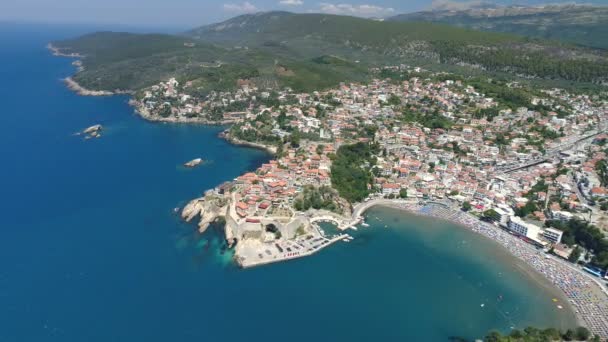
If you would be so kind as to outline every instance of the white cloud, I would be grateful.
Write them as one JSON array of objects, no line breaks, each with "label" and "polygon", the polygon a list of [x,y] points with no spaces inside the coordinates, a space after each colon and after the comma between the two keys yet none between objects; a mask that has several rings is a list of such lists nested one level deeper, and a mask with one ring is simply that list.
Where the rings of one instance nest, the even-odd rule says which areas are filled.
[{"label": "white cloud", "polygon": [[319,10],[324,13],[342,15],[348,15],[364,17],[381,17],[393,14],[396,11],[392,8],[388,7],[382,7],[374,5],[364,4],[360,5],[356,5],[344,3],[340,4],[322,3],[321,2]]},{"label": "white cloud", "polygon": [[282,0],[278,2],[280,5],[289,6],[300,6],[304,4],[305,3],[301,0]]},{"label": "white cloud", "polygon": [[225,11],[241,13],[250,13],[259,11],[257,7],[248,1],[239,4],[237,3],[228,3],[223,5],[223,8]]}]

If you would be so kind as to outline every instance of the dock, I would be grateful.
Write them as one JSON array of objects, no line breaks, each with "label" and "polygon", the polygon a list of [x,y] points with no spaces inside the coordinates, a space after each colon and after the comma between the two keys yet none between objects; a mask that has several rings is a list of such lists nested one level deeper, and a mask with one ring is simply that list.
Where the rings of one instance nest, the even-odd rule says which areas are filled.
[{"label": "dock", "polygon": [[310,256],[331,245],[346,238],[353,239],[347,234],[341,234],[331,238],[308,235],[291,240],[282,241],[270,244],[266,244],[266,248],[263,253],[258,253],[257,257],[251,255],[245,258],[238,259],[237,261],[242,268],[248,268],[258,266]]}]

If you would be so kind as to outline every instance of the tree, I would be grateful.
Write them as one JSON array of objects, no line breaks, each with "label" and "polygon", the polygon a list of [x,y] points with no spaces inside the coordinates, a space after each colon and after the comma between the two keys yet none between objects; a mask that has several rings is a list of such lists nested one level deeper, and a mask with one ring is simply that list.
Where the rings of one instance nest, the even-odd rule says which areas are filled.
[{"label": "tree", "polygon": [[464,211],[468,211],[472,209],[472,205],[467,201],[465,201],[462,205],[462,210]]},{"label": "tree", "polygon": [[277,123],[281,129],[285,129],[287,126],[287,116],[285,110],[282,110],[277,118]]},{"label": "tree", "polygon": [[483,214],[483,216],[489,220],[493,221],[497,221],[500,219],[500,215],[493,209],[487,209]]},{"label": "tree", "polygon": [[571,262],[576,262],[580,258],[581,252],[580,248],[577,246],[576,246],[570,255],[568,259]]},{"label": "tree", "polygon": [[301,135],[298,129],[297,128],[291,133],[290,138],[290,143],[291,147],[296,148],[300,146]]},{"label": "tree", "polygon": [[560,333],[557,329],[553,328],[548,328],[543,330],[542,335],[553,341],[558,340],[561,338],[561,334]]},{"label": "tree", "polygon": [[408,189],[400,189],[400,190],[399,194],[400,198],[404,199],[408,197],[407,190]]},{"label": "tree", "polygon": [[285,153],[284,149],[284,145],[283,145],[282,141],[279,141],[277,146],[276,155],[277,158],[281,158],[284,157]]},{"label": "tree", "polygon": [[573,341],[576,337],[576,335],[574,331],[570,329],[568,329],[562,336],[562,338],[566,341]]},{"label": "tree", "polygon": [[575,333],[577,340],[584,341],[588,340],[591,335],[588,329],[584,327],[581,326],[581,327],[576,328]]},{"label": "tree", "polygon": [[324,145],[322,144],[318,144],[316,148],[316,152],[318,155],[322,155],[324,150]]},{"label": "tree", "polygon": [[531,200],[529,200],[524,206],[520,208],[516,208],[515,213],[515,215],[521,217],[525,217],[529,215],[535,211],[538,210],[536,204]]},{"label": "tree", "polygon": [[387,102],[388,102],[389,105],[395,106],[399,106],[401,103],[401,99],[397,96],[395,94],[391,94]]},{"label": "tree", "polygon": [[503,340],[503,338],[501,334],[499,332],[495,331],[491,331],[488,335],[485,336],[484,341],[487,342],[499,342]]}]

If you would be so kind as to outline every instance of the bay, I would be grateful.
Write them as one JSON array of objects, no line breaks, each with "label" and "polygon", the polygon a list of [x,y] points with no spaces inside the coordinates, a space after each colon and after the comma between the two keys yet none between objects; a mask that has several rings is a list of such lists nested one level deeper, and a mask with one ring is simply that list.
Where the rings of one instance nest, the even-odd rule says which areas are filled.
[{"label": "bay", "polygon": [[[357,230],[354,242],[338,244],[314,256],[290,262],[245,270],[236,269],[230,260],[230,252],[222,252],[221,227],[214,227],[201,236],[193,225],[181,222],[172,210],[208,189],[253,169],[270,158],[264,151],[233,146],[216,137],[222,127],[154,124],[141,120],[127,104],[128,97],[80,97],[66,89],[60,79],[75,72],[68,59],[53,57],[45,48],[46,42],[91,31],[91,27],[64,27],[48,25],[1,24],[0,89],[2,104],[0,115],[1,198],[0,203],[0,341],[263,341],[281,339],[293,341],[445,341],[449,336],[480,337],[491,328],[507,331],[512,327],[573,325],[570,313],[556,310],[549,291],[514,265],[512,258],[497,251],[494,244],[466,230],[448,223],[425,220],[389,209],[375,207],[367,215],[371,227]],[[105,127],[101,138],[88,140],[72,134],[98,122]],[[186,170],[181,164],[198,156],[208,161],[198,169]]]}]

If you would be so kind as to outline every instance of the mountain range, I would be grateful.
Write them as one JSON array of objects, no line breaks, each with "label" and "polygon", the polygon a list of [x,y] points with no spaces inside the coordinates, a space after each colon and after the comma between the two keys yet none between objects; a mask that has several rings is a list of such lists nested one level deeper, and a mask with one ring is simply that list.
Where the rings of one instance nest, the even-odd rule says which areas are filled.
[{"label": "mountain range", "polygon": [[440,23],[480,30],[509,33],[532,37],[558,40],[598,48],[608,48],[608,6],[597,6],[572,4],[535,6],[490,6],[486,4],[456,11],[452,7],[440,6],[436,7],[432,10],[399,15],[386,19],[392,21],[407,21]]},{"label": "mountain range", "polygon": [[195,28],[181,35],[142,35],[125,33],[99,32],[68,40],[52,43],[63,52],[77,52],[84,55],[83,70],[75,75],[75,80],[87,88],[104,90],[121,89],[138,90],[169,77],[177,77],[183,80],[197,80],[202,92],[233,88],[239,80],[249,80],[263,87],[289,86],[297,90],[314,90],[333,86],[343,81],[361,81],[368,78],[370,67],[405,63],[442,70],[457,70],[464,73],[487,73],[529,78],[560,80],[577,83],[600,83],[608,81],[608,51],[510,34],[481,31],[428,22],[391,20],[383,21],[344,16],[320,14],[297,14],[286,12],[268,12],[239,16],[220,23]]}]

